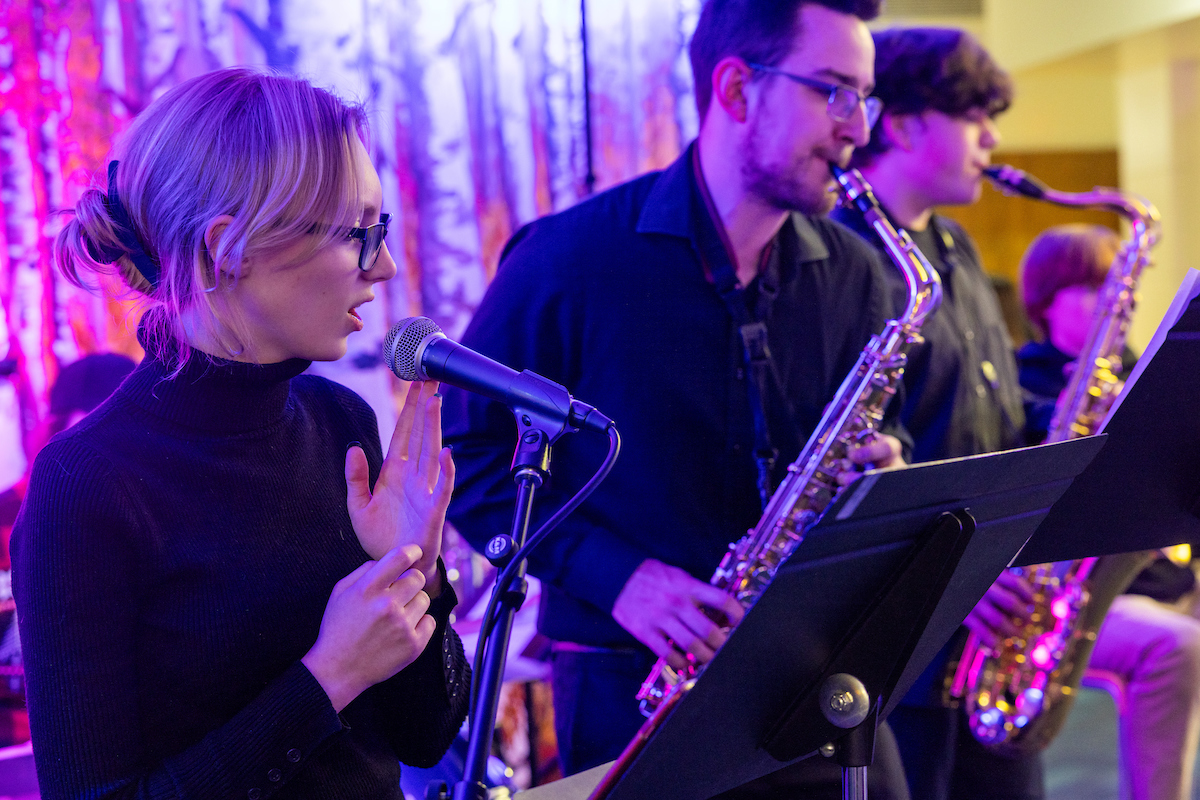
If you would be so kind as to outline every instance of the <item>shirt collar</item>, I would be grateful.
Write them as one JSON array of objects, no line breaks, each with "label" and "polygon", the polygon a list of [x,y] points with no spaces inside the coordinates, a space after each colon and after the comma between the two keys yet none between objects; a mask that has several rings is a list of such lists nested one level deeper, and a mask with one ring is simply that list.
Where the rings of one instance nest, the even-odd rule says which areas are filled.
[{"label": "shirt collar", "polygon": [[694,239],[691,215],[692,199],[696,191],[691,165],[692,151],[697,145],[694,140],[679,158],[659,175],[646,199],[636,229],[638,233],[658,233]]},{"label": "shirt collar", "polygon": [[[700,222],[692,217],[693,198],[700,195],[692,167],[692,151],[698,145],[694,140],[681,156],[659,175],[644,204],[636,229],[638,233],[656,233],[686,238],[694,243],[696,239],[694,225]],[[800,262],[822,261],[830,257],[828,248],[812,220],[801,213],[791,213],[784,224],[793,226],[797,242],[796,254]],[[716,226],[719,220],[708,219],[709,224]]]}]

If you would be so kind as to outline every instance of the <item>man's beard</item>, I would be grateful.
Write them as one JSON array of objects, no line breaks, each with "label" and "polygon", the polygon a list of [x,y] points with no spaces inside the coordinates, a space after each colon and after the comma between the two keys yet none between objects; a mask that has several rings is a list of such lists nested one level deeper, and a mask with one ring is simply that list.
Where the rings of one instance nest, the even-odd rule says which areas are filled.
[{"label": "man's beard", "polygon": [[827,182],[817,186],[804,185],[801,169],[762,163],[759,154],[764,151],[758,145],[757,127],[749,132],[745,144],[741,172],[745,189],[767,204],[784,211],[795,211],[810,215],[824,215],[832,209],[836,199],[834,194],[827,190]]}]

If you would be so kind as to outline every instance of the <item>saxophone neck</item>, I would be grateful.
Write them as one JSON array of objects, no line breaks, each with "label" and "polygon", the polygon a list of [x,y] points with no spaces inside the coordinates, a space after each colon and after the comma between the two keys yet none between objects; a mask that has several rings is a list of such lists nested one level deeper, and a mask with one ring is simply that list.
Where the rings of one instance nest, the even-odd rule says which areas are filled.
[{"label": "saxophone neck", "polygon": [[1128,327],[1134,311],[1141,270],[1150,263],[1150,251],[1159,238],[1161,227],[1159,212],[1150,202],[1138,196],[1110,188],[1097,187],[1087,192],[1064,192],[1053,189],[1023,171],[1007,165],[997,165],[985,169],[984,174],[1003,191],[1062,206],[1102,210],[1117,213],[1130,222],[1131,236],[1121,246],[1099,292],[1088,335],[1076,361],[1075,371],[1057,402],[1047,441],[1059,441],[1095,432],[1101,424],[1109,406],[1121,389],[1118,373]]},{"label": "saxophone neck", "polygon": [[905,231],[894,226],[880,205],[870,185],[858,170],[850,168],[844,169],[831,162],[830,170],[835,179],[842,202],[858,211],[875,233],[896,268],[902,273],[907,289],[907,303],[904,313],[892,323],[909,328],[919,328],[941,303],[942,289],[940,276]]},{"label": "saxophone neck", "polygon": [[984,175],[1004,193],[1021,195],[1033,199],[1069,207],[1111,211],[1130,221],[1134,229],[1134,238],[1146,239],[1146,250],[1157,241],[1161,226],[1160,214],[1156,207],[1143,197],[1114,188],[1096,187],[1086,192],[1065,192],[1051,188],[1026,172],[1010,165],[994,165],[984,169]]}]

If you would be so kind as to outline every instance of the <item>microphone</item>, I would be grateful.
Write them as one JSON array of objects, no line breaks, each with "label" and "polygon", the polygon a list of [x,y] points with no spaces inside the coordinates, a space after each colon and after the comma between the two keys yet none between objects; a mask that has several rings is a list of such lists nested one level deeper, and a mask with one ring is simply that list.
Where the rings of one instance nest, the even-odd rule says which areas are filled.
[{"label": "microphone", "polygon": [[476,393],[504,404],[514,411],[521,426],[533,426],[533,418],[551,428],[586,429],[606,434],[614,422],[589,405],[574,399],[564,387],[527,370],[520,373],[447,338],[436,323],[426,317],[409,317],[394,324],[384,339],[383,356],[388,368],[401,380],[412,381],[434,380]]}]

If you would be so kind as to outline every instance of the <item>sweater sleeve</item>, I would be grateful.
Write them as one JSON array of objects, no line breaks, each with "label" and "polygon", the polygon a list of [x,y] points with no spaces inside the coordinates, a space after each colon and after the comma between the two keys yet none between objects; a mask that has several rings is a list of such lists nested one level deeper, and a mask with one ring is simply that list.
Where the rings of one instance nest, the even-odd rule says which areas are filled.
[{"label": "sweater sleeve", "polygon": [[208,798],[230,796],[268,798],[287,782],[342,724],[318,683],[298,661],[268,684],[247,706],[195,744],[156,763],[148,763],[139,723],[138,665],[135,660],[139,600],[144,580],[148,525],[106,459],[68,441],[52,442],[36,459],[26,502],[13,532],[14,583],[27,676],[28,701],[40,788],[44,798]]},{"label": "sweater sleeve", "polygon": [[461,641],[449,622],[450,613],[458,601],[446,575],[444,563],[439,559],[438,564],[444,587],[427,612],[438,624],[427,647],[417,659],[391,679],[368,689],[343,712],[351,727],[364,715],[373,716],[381,729],[387,731],[390,743],[401,762],[422,768],[432,768],[448,750],[466,716],[470,697],[471,669],[467,663]]},{"label": "sweater sleeve", "polygon": [[[506,248],[499,271],[462,339],[465,345],[517,370],[529,369],[570,389],[579,381],[588,304],[587,289],[563,275],[565,265],[575,262],[561,232],[540,230],[537,222],[519,232]],[[509,467],[516,444],[516,427],[511,412],[502,405],[458,389],[446,391],[446,442],[452,446],[457,470],[455,497],[450,509],[450,518],[466,539],[479,551],[492,536],[510,531],[516,494]],[[632,538],[612,529],[586,504],[569,517],[530,558],[530,573],[607,614],[632,573],[649,556]],[[573,493],[554,480],[536,495],[540,519],[563,504]],[[594,433],[579,433],[573,446],[593,447],[585,462],[600,465],[604,453]]]}]

